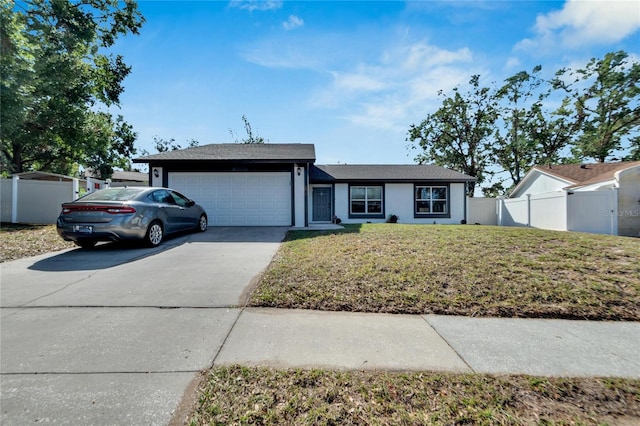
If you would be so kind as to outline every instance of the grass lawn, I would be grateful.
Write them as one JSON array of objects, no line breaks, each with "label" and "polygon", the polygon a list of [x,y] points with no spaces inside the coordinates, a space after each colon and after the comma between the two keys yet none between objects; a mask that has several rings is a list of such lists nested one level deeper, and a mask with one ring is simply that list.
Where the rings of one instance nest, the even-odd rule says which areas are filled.
[{"label": "grass lawn", "polygon": [[450,225],[365,224],[347,227],[343,230],[314,232],[302,231],[290,232],[284,244],[254,290],[249,305],[256,306],[326,310],[423,314],[427,313],[484,316],[553,318],[604,320],[640,320],[640,239],[579,233],[557,232],[526,228]]},{"label": "grass lawn", "polygon": [[0,226],[0,262],[4,262],[51,252],[75,247],[74,243],[64,241],[57,233],[55,225],[33,225],[2,223]]},{"label": "grass lawn", "polygon": [[640,381],[609,379],[569,379],[516,376],[493,377],[484,375],[428,373],[399,373],[309,370],[280,370],[232,366],[212,368],[204,377],[195,411],[190,418],[191,425],[395,425],[594,425],[603,424],[636,425],[640,420]]}]

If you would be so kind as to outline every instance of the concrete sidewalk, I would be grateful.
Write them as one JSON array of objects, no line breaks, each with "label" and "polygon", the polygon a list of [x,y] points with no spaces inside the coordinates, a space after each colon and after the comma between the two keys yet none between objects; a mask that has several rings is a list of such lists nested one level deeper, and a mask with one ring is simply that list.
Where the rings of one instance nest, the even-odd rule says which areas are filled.
[{"label": "concrete sidewalk", "polygon": [[640,378],[640,322],[602,322],[532,319],[481,318],[428,315],[400,315],[247,308],[242,312],[214,361],[214,365],[238,364],[280,367],[312,367],[378,370],[415,370],[539,375],[544,376],[600,376]]}]

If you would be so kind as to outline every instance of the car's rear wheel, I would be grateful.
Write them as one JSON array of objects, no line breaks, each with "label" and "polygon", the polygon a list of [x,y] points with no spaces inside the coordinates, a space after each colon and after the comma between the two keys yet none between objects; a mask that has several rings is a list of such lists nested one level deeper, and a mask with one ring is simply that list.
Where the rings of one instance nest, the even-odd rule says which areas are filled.
[{"label": "car's rear wheel", "polygon": [[202,214],[199,219],[198,222],[198,226],[197,228],[199,232],[203,232],[207,230],[208,223],[207,218],[205,214]]},{"label": "car's rear wheel", "polygon": [[148,229],[146,234],[145,239],[146,244],[152,247],[156,247],[162,242],[163,236],[163,229],[161,223],[156,221],[156,222],[151,223]]},{"label": "car's rear wheel", "polygon": [[84,240],[80,241],[74,241],[75,244],[80,247],[85,249],[89,249],[94,247],[97,243],[97,241],[89,240]]}]

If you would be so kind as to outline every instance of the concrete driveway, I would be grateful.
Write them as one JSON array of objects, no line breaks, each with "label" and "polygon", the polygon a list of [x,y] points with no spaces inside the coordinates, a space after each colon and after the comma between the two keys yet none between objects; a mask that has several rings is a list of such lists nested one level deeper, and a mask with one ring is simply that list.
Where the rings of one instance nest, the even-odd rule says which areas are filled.
[{"label": "concrete driveway", "polygon": [[200,371],[210,366],[239,315],[250,283],[270,262],[286,232],[287,228],[210,228],[206,233],[176,236],[154,249],[125,247],[113,244],[101,245],[92,250],[77,249],[1,264],[0,306],[1,423],[6,426],[43,422],[67,424],[167,424],[188,386]]}]

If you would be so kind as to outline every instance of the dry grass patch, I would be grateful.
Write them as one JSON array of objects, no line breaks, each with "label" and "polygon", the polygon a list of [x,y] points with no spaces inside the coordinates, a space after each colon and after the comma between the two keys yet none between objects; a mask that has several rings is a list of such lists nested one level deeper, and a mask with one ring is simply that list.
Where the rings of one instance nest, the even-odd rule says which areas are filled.
[{"label": "dry grass patch", "polygon": [[640,320],[640,239],[520,228],[473,226],[434,226],[387,224],[348,226],[345,230],[317,232],[301,231],[291,232],[270,266],[260,280],[249,304],[253,306],[349,311],[403,313],[426,313],[486,316],[586,319],[599,320]]},{"label": "dry grass patch", "polygon": [[187,423],[193,425],[231,425],[250,424],[273,425],[442,425],[465,424],[489,425],[562,424],[594,425],[601,424],[638,424],[640,420],[640,380],[544,378],[525,376],[499,376],[426,373],[394,373],[311,370],[280,370],[232,366],[214,368],[208,372],[203,382],[197,407]]},{"label": "dry grass patch", "polygon": [[71,242],[64,241],[57,233],[55,225],[39,225],[7,224],[3,223],[0,227],[0,262],[4,262],[18,259],[52,252],[74,247],[76,246]]}]

